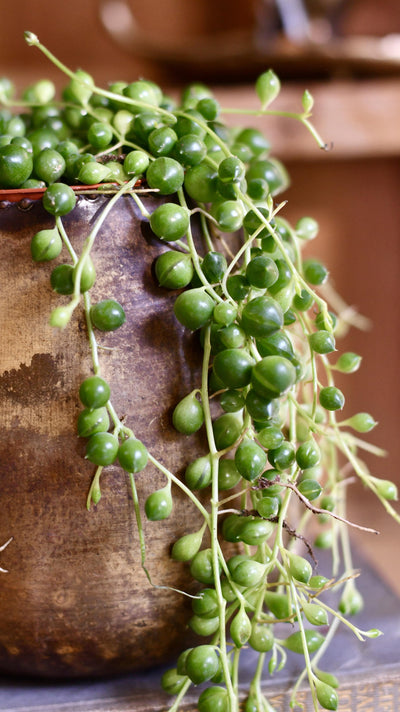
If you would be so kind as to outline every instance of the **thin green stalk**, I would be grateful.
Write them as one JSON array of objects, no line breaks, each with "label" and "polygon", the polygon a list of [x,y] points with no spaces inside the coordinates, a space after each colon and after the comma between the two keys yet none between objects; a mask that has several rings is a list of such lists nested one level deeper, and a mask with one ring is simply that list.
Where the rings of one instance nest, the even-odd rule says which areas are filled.
[{"label": "thin green stalk", "polygon": [[63,224],[62,220],[60,216],[56,216],[55,220],[57,228],[68,251],[72,260],[74,267],[78,261],[78,257],[70,241]]},{"label": "thin green stalk", "polygon": [[91,300],[89,292],[84,292],[84,301],[86,320],[90,348],[92,356],[93,368],[95,374],[98,375],[100,372],[100,366],[98,354],[98,346],[93,327],[90,313],[91,307]]},{"label": "thin green stalk", "polygon": [[[184,483],[165,467],[149,452],[149,459],[155,466],[161,472],[171,481],[175,484],[187,495],[200,511],[210,528],[210,520],[208,512],[193,493]],[[89,340],[91,351],[94,371],[97,375],[100,370],[98,355],[98,346],[93,327],[92,326],[90,316],[90,298],[89,293],[85,292],[84,297],[85,309]],[[111,417],[114,424],[114,432],[118,433],[122,432],[129,437],[134,437],[134,432],[123,424],[113,406],[110,400],[107,403],[107,409]]]},{"label": "thin green stalk", "polygon": [[[219,294],[215,290],[206,278],[201,268],[199,256],[196,249],[190,224],[187,233],[187,239],[189,250],[195,271],[203,285],[204,289],[218,302],[222,302],[223,300]],[[183,190],[181,188],[178,192],[179,201],[182,206],[187,208],[187,205]]]},{"label": "thin green stalk", "polygon": [[363,636],[364,631],[361,631],[358,627],[353,624],[347,619],[338,611],[334,609],[330,606],[324,602],[319,600],[318,602],[320,606],[322,606],[326,611],[330,613],[340,622],[347,626],[361,642],[365,640]]},{"label": "thin green stalk", "polygon": [[322,313],[327,316],[328,312],[327,304],[310,286],[299,272],[287,253],[284,243],[280,236],[263,214],[248,196],[242,192],[240,192],[240,197],[244,204],[255,213],[260,220],[263,226],[267,228],[271,235],[274,239],[277,246],[280,250],[283,258],[292,274],[295,283],[296,291],[300,292],[301,288],[306,289],[308,293],[312,296],[314,300],[318,305]]},{"label": "thin green stalk", "polygon": [[223,278],[221,282],[221,287],[224,292],[231,301],[232,301],[227,289],[227,280],[230,274],[242,256],[250,246],[264,228],[264,225],[262,225],[250,236],[246,240],[237,252],[234,257],[229,264],[224,274]]},{"label": "thin green stalk", "polygon": [[[330,623],[329,629],[321,646],[314,656],[311,662],[311,667],[313,671],[315,669],[319,661],[329,647],[340,623],[340,621],[336,618]],[[299,689],[304,679],[307,674],[307,668],[304,668],[302,672],[299,676],[293,688],[291,697],[294,700]]]},{"label": "thin green stalk", "polygon": [[149,452],[148,455],[149,460],[154,466],[183,491],[194,504],[201,513],[206,521],[209,527],[211,526],[209,514],[205,508],[199,500],[187,486],[158,460]]},{"label": "thin green stalk", "polygon": [[[173,123],[176,123],[176,117],[168,111],[158,106],[141,101],[137,101],[125,96],[101,89],[93,84],[90,88],[93,93],[131,106],[149,110],[159,113]],[[25,38],[29,46],[34,46],[40,50],[50,61],[54,65],[63,73],[71,79],[75,79],[79,81],[79,76],[63,63],[39,41],[38,37],[33,32],[25,32]]]},{"label": "thin green stalk", "polygon": [[293,119],[299,122],[306,127],[316,141],[319,147],[324,150],[328,150],[328,145],[323,140],[312,124],[309,120],[310,115],[301,113],[280,110],[246,109],[239,109],[224,107],[221,111],[221,113],[234,115],[235,114],[246,115],[260,117],[273,116]]},{"label": "thin green stalk", "polygon": [[87,498],[86,505],[88,511],[89,511],[92,503],[97,504],[101,497],[100,480],[101,474],[103,470],[103,466],[98,466],[95,473],[94,477],[93,477]]},{"label": "thin green stalk", "polygon": [[139,538],[139,542],[141,558],[141,565],[150,583],[152,584],[151,578],[148,570],[145,564],[146,554],[144,533],[142,524],[141,520],[141,516],[138,496],[136,486],[134,475],[131,473],[128,474],[131,490],[132,498],[136,520],[138,534]]},{"label": "thin green stalk", "polygon": [[99,231],[108,215],[114,206],[124,193],[128,192],[133,187],[137,180],[137,175],[120,188],[116,194],[110,199],[85,241],[82,251],[76,266],[76,271],[74,279],[74,291],[73,296],[69,305],[69,309],[71,313],[75,309],[79,302],[81,297],[80,286],[82,273],[86,259],[89,255]]},{"label": "thin green stalk", "polygon": [[356,473],[361,480],[368,488],[372,490],[386,510],[396,522],[400,523],[400,515],[385,498],[381,496],[374,485],[372,480],[369,475],[369,474],[356,456],[350,449],[340,429],[336,425],[335,430],[337,435],[339,448],[346,456],[349,461],[352,465]]},{"label": "thin green stalk", "polygon": [[[291,498],[291,490],[287,489],[280,508],[278,521],[276,529],[277,533],[274,544],[271,557],[273,560],[277,560],[278,551],[283,548],[283,523],[285,519]],[[291,438],[295,437],[294,433],[296,429],[295,420],[295,409],[290,405],[290,434]]]},{"label": "thin green stalk", "polygon": [[133,473],[128,473],[130,484],[138,533],[141,558],[141,566],[151,586],[158,589],[169,590],[191,598],[197,597],[186,592],[174,587],[159,584],[155,584],[152,579],[149,571],[146,565],[146,552],[145,539],[140,510],[139,500],[136,487],[135,479]]},{"label": "thin green stalk", "polygon": [[226,634],[226,602],[223,596],[220,579],[220,562],[221,556],[218,535],[218,512],[219,502],[218,473],[219,455],[215,444],[208,392],[208,374],[211,351],[210,336],[210,326],[205,329],[201,395],[204,414],[204,419],[208,441],[212,472],[211,526],[211,545],[215,590],[217,595],[219,622],[219,641],[221,660],[230,708],[229,712],[238,712],[237,700],[231,677],[228,661]]},{"label": "thin green stalk", "polygon": [[169,707],[167,712],[179,712],[179,708],[181,703],[190,687],[191,687],[192,683],[190,679],[188,679],[184,684],[182,688],[178,694],[174,702],[171,707]]},{"label": "thin green stalk", "polygon": [[296,590],[293,580],[290,580],[290,587],[292,594],[292,600],[295,606],[298,623],[302,642],[304,659],[309,682],[312,699],[315,712],[318,712],[318,701],[314,684],[313,683],[313,674],[310,657],[308,650],[304,627]]},{"label": "thin green stalk", "polygon": [[[226,156],[226,157],[230,157],[232,154],[229,148],[224,140],[220,138],[216,132],[211,128],[207,122],[198,117],[196,117],[195,121],[206,133],[212,137],[214,141],[218,144],[221,149]],[[192,122],[194,117],[187,113],[183,110],[179,110],[175,112],[176,117],[188,118]]]},{"label": "thin green stalk", "polygon": [[133,191],[130,194],[130,195],[136,204],[138,206],[143,217],[149,218],[150,217],[150,213],[144,205],[137,194]]},{"label": "thin green stalk", "polygon": [[[329,482],[330,483],[332,495],[337,488],[338,484],[338,478],[336,474],[339,470],[338,455],[336,447],[335,447],[329,442],[330,458],[332,465],[329,469]],[[339,573],[340,559],[339,543],[340,531],[336,526],[334,530],[335,535],[333,539],[332,554],[332,571],[335,576]]]},{"label": "thin green stalk", "polygon": [[234,710],[238,709],[238,696],[239,674],[239,665],[240,661],[241,649],[239,648],[235,648],[233,653],[232,668],[231,679],[232,677],[232,686],[234,691],[235,697],[235,705]]},{"label": "thin green stalk", "polygon": [[355,436],[351,433],[343,433],[343,439],[348,442],[350,446],[356,447],[364,450],[378,457],[384,457],[387,455],[387,451],[373,444],[363,440]]},{"label": "thin green stalk", "polygon": [[283,523],[286,516],[287,511],[289,504],[291,496],[291,492],[288,488],[284,494],[282,504],[280,508],[276,530],[277,533],[272,551],[272,556],[271,558],[275,561],[277,558],[278,552],[283,546]]},{"label": "thin green stalk", "polygon": [[96,154],[95,156],[96,160],[101,157],[106,156],[113,153],[124,145],[124,142],[120,139],[117,143],[112,145]]},{"label": "thin green stalk", "polygon": [[207,247],[208,251],[214,251],[215,249],[210,233],[204,209],[200,209],[200,220],[201,224],[202,234],[204,238],[206,247]]},{"label": "thin green stalk", "polygon": [[256,665],[256,669],[250,684],[249,689],[249,694],[256,698],[257,702],[258,708],[260,712],[265,709],[265,699],[262,693],[261,687],[263,671],[266,655],[265,653],[259,653]]},{"label": "thin green stalk", "polygon": [[[310,345],[307,340],[307,346],[311,368],[312,386],[312,409],[310,418],[310,422],[315,423],[315,419],[318,402],[317,400],[319,383],[317,365],[317,355]],[[298,318],[306,339],[314,331],[311,327],[310,321],[305,314],[299,314]]]}]

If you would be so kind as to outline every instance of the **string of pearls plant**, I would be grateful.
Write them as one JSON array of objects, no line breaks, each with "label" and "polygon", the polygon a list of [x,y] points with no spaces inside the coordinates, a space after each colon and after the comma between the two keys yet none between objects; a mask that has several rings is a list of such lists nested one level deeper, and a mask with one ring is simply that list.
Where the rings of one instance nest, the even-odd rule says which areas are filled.
[{"label": "string of pearls plant", "polygon": [[[51,286],[64,300],[49,316],[52,327],[66,329],[74,309],[84,307],[94,372],[83,381],[78,394],[83,407],[78,420],[78,434],[87,439],[86,457],[96,467],[86,506],[100,502],[102,470],[117,461],[129,478],[145,569],[145,545],[141,516],[142,504],[148,520],[165,520],[173,509],[173,485],[191,499],[203,518],[203,526],[172,543],[171,559],[186,563],[199,587],[188,626],[199,636],[199,644],[181,652],[175,667],[164,674],[161,683],[166,693],[174,697],[168,712],[177,712],[189,687],[203,683],[197,704],[201,712],[274,712],[262,688],[265,675],[278,673],[285,665],[288,652],[304,657],[304,670],[292,689],[291,707],[296,709],[299,686],[308,678],[314,710],[338,708],[337,678],[318,666],[340,623],[350,628],[360,640],[381,634],[376,628],[362,632],[350,618],[362,608],[349,542],[346,510],[352,472],[374,494],[392,516],[400,520],[390,501],[398,498],[395,484],[370,474],[361,453],[383,453],[359,436],[377,425],[368,412],[341,419],[345,396],[335,384],[335,373],[352,373],[360,367],[361,356],[348,352],[337,354],[336,339],[342,320],[323,296],[329,272],[319,260],[302,258],[302,247],[319,233],[314,218],[302,217],[294,227],[282,216],[284,205],[276,200],[289,183],[284,165],[270,155],[270,144],[258,128],[227,128],[221,117],[235,110],[222,109],[209,90],[201,85],[188,86],[178,107],[151,81],[116,82],[106,90],[96,86],[88,73],[68,69],[30,32],[25,33],[28,44],[40,49],[70,80],[58,102],[52,82],[42,79],[27,89],[20,100],[14,99],[12,82],[0,79],[0,188],[44,189],[43,206],[54,218],[54,228],[39,231],[31,240],[32,259],[44,263],[66,252],[69,260],[51,270]],[[95,280],[95,242],[100,228],[115,204],[124,196],[135,201],[157,237],[172,247],[157,258],[155,273],[161,287],[176,290],[175,317],[187,330],[198,331],[202,376],[197,388],[175,405],[172,425],[183,437],[204,427],[209,450],[187,465],[184,481],[164,466],[134,434],[134,425],[123,422],[111,403],[112,388],[102,376],[97,333],[116,329],[126,321],[123,306],[111,298],[92,304],[90,293]],[[62,220],[76,205],[75,182],[110,197],[77,255]],[[240,114],[281,115],[302,123],[322,149],[325,145],[310,122],[313,97],[305,90],[300,112],[280,112],[268,108],[280,91],[280,81],[270,69],[259,77],[255,86],[261,109]],[[166,485],[139,503],[135,482],[149,461],[165,475]],[[241,655],[247,647],[257,653],[254,675],[243,701],[239,692]],[[136,183],[141,180],[166,199],[150,214]],[[327,576],[315,573],[315,548],[331,548],[333,565]],[[201,224],[203,244],[200,250],[191,233],[194,220]],[[306,537],[312,517],[320,527],[311,544]],[[224,556],[225,542],[237,544],[239,553]],[[326,593],[338,601],[336,608],[326,602]],[[208,530],[209,547],[202,544]]]}]

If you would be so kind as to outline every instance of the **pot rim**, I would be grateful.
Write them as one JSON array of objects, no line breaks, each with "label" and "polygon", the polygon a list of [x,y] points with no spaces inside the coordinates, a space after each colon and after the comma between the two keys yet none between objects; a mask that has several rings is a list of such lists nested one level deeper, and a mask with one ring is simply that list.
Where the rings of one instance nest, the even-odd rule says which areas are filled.
[{"label": "pot rim", "polygon": [[[25,189],[21,188],[16,188],[0,189],[0,202],[4,201],[11,202],[19,202],[25,199],[32,200],[37,200],[41,198],[47,190],[47,186],[43,188],[29,188]],[[104,188],[108,185],[119,187],[119,183],[101,183],[90,185],[71,185],[70,187],[78,194],[84,193],[87,194],[89,193],[100,194],[98,188]],[[134,186],[142,186],[142,181],[140,178]]]}]

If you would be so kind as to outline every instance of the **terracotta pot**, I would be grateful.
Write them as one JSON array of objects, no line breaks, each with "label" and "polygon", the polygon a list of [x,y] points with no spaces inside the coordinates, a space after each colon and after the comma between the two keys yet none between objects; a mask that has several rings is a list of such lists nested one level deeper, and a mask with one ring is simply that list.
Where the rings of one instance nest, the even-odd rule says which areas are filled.
[{"label": "terracotta pot", "polygon": [[[49,676],[101,675],[150,666],[165,661],[180,644],[189,600],[173,592],[152,587],[142,570],[135,518],[126,474],[117,466],[109,466],[101,475],[102,499],[87,512],[86,499],[95,467],[84,459],[85,442],[76,435],[76,421],[81,408],[77,394],[81,381],[92,372],[83,311],[78,309],[71,324],[61,333],[48,326],[49,311],[65,299],[51,292],[49,277],[54,263],[35,264],[30,257],[30,238],[40,228],[53,226],[53,219],[43,211],[40,200],[21,204],[2,202],[0,211],[2,331],[0,345],[0,471],[1,493],[0,545],[13,536],[11,543],[0,555],[0,566],[9,571],[0,575],[0,669],[8,672]],[[198,365],[193,345],[197,338],[182,329],[172,314],[172,305],[176,295],[158,287],[152,273],[153,260],[162,249],[130,198],[125,198],[111,211],[92,252],[98,275],[93,298],[113,297],[123,304],[128,320],[116,333],[100,334],[99,342],[114,349],[101,351],[102,373],[112,386],[112,401],[118,413],[161,461],[177,474],[201,449],[199,438],[177,435],[171,425],[171,411],[176,402],[198,384],[193,375]],[[174,490],[175,504],[173,515],[164,522],[147,522],[144,516],[148,568],[155,584],[191,588],[185,567],[169,559],[170,544],[195,525],[196,509]],[[80,197],[74,212],[63,220],[73,243],[78,249],[106,199],[99,196],[95,201]],[[142,506],[147,495],[167,482],[152,465],[137,476],[137,487]]]}]

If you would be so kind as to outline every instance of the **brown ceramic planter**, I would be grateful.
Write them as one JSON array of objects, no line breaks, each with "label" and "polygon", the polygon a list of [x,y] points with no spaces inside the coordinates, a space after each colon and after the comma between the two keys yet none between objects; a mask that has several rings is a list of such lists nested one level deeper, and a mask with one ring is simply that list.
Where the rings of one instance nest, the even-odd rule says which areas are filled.
[{"label": "brown ceramic planter", "polygon": [[[9,572],[0,576],[0,670],[16,673],[51,676],[99,675],[146,667],[165,661],[177,647],[187,614],[185,598],[169,591],[152,588],[142,570],[135,519],[126,476],[118,466],[108,467],[102,475],[102,501],[88,512],[84,506],[95,467],[83,459],[85,443],[76,436],[76,421],[80,408],[77,395],[81,380],[92,373],[84,317],[80,310],[63,333],[48,327],[49,312],[64,299],[51,291],[49,277],[53,264],[33,264],[30,255],[30,238],[39,228],[52,226],[54,220],[43,211],[40,201],[22,204],[1,202],[0,219],[1,280],[0,401],[0,471],[1,493],[0,545],[13,536],[11,544],[0,555],[0,565]],[[175,433],[171,426],[171,408],[196,385],[193,374],[198,366],[193,347],[194,336],[184,331],[171,313],[175,295],[158,288],[152,274],[152,263],[163,247],[156,241],[131,200],[125,197],[112,211],[98,237],[93,253],[98,275],[93,298],[115,297],[123,304],[128,318],[121,330],[100,336],[101,343],[114,349],[101,352],[103,374],[111,383],[113,404],[139,438],[173,471],[178,474],[202,447],[197,437],[186,438]],[[155,584],[190,587],[184,566],[169,560],[170,543],[193,527],[197,511],[174,490],[176,498],[173,515],[165,522],[145,522],[148,567]],[[73,242],[78,249],[106,198],[98,197],[95,201],[80,197],[75,211],[64,220]],[[137,477],[138,494],[143,505],[147,494],[167,482],[151,465]]]}]

